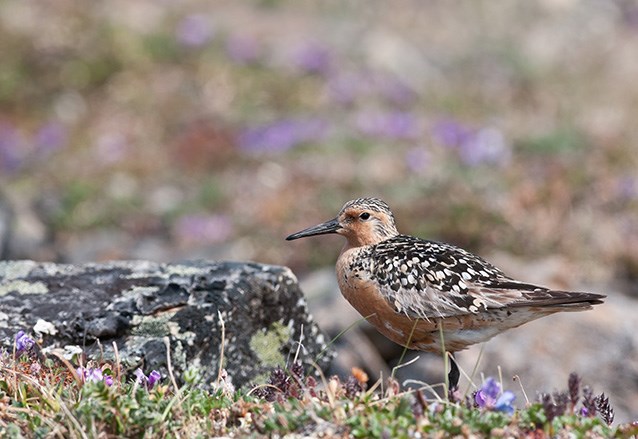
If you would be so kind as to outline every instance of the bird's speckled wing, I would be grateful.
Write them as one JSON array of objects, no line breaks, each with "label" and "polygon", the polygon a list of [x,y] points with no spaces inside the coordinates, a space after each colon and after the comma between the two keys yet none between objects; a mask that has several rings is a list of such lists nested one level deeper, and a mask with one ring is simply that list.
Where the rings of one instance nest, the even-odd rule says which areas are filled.
[{"label": "bird's speckled wing", "polygon": [[481,258],[453,245],[426,240],[404,235],[400,235],[370,247],[369,252],[371,278],[377,282],[380,291],[397,311],[412,317],[427,318],[446,317],[469,314],[476,314],[489,309],[520,306],[543,306],[574,302],[580,302],[587,299],[569,296],[583,293],[570,293],[554,291],[541,287],[516,281],[508,277],[500,270]]}]

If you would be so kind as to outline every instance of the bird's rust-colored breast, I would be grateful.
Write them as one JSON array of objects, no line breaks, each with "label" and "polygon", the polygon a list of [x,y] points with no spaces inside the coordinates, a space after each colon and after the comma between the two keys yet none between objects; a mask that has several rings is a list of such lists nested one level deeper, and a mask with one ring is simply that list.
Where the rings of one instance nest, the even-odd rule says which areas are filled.
[{"label": "bird's rust-colored breast", "polygon": [[369,273],[357,262],[358,248],[344,251],[338,261],[337,266],[337,279],[341,292],[348,302],[381,333],[393,341],[404,346],[409,345],[413,348],[415,344],[428,345],[434,343],[433,339],[438,332],[438,319],[429,320],[410,318],[404,314],[398,313],[380,293],[375,282],[368,277]]}]

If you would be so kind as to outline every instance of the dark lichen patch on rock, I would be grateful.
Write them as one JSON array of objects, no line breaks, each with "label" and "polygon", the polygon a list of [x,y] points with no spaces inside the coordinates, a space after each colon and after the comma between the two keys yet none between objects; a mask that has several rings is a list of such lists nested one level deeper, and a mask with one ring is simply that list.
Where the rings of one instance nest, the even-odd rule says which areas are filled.
[{"label": "dark lichen patch on rock", "polygon": [[[175,264],[161,264],[145,261],[124,261],[99,264],[66,265],[28,261],[1,261],[0,266],[0,300],[1,318],[0,337],[8,343],[19,330],[30,331],[39,319],[51,323],[57,331],[56,335],[42,334],[43,346],[82,345],[89,356],[115,359],[114,342],[122,364],[132,368],[142,365],[148,369],[165,369],[167,365],[166,345],[170,346],[171,362],[176,375],[193,366],[200,367],[204,384],[214,382],[217,376],[222,343],[224,347],[224,365],[234,385],[240,386],[254,380],[274,365],[283,363],[297,354],[302,363],[326,366],[331,355],[318,356],[326,349],[323,335],[309,315],[296,279],[289,268],[251,263],[198,261]],[[299,349],[299,340],[303,340],[303,348]]]}]

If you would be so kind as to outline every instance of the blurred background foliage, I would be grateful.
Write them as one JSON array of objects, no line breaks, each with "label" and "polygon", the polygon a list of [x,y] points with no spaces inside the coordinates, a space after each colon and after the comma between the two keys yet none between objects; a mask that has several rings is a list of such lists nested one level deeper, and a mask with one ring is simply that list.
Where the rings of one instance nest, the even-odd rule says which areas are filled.
[{"label": "blurred background foliage", "polygon": [[351,1],[301,2],[289,0],[237,1],[183,1],[119,0],[109,2],[2,0],[0,12],[0,186],[14,219],[5,257],[71,261],[135,258],[170,260],[199,257],[252,260],[288,265],[300,273],[335,262],[338,238],[284,243],[284,235],[333,217],[345,201],[363,195],[381,196],[392,206],[402,232],[452,242],[483,254],[498,252],[535,259],[557,254],[577,263],[578,271],[569,274],[584,282],[638,278],[638,5],[630,0],[457,1]]}]

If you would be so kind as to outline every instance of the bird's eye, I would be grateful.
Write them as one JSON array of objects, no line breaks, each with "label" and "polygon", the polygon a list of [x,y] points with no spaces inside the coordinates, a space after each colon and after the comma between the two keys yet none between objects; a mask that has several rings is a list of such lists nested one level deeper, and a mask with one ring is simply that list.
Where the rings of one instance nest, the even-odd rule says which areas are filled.
[{"label": "bird's eye", "polygon": [[359,215],[360,220],[361,219],[364,220],[368,220],[370,217],[370,213],[366,212],[364,212]]}]

